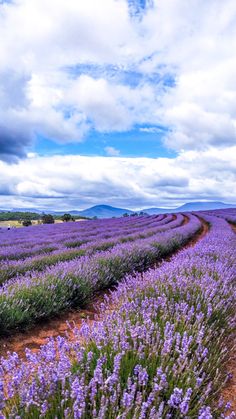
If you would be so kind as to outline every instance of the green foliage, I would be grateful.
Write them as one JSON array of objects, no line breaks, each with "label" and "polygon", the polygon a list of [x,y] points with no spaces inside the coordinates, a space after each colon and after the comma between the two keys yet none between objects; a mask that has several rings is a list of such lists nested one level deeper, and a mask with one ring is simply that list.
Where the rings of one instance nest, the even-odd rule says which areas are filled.
[{"label": "green foliage", "polygon": [[[35,285],[29,288],[27,285],[20,287],[12,296],[4,295],[0,296],[0,316],[1,320],[0,334],[6,334],[11,330],[17,327],[25,326],[41,318],[50,316],[72,306],[80,306],[92,296],[94,291],[101,290],[118,283],[126,274],[130,274],[135,271],[142,272],[154,264],[165,253],[163,247],[161,256],[158,246],[144,250],[135,247],[130,251],[125,252],[121,255],[112,254],[108,257],[101,255],[94,260],[91,257],[89,266],[84,265],[84,267],[79,274],[68,271],[62,282],[60,274],[52,274],[47,276],[44,281],[35,281]],[[6,269],[0,271],[0,283],[17,274],[23,274],[29,270],[42,271],[47,266],[51,266],[60,261],[67,261],[85,254],[84,249],[78,249],[62,254],[46,256],[39,260],[34,261],[30,264],[24,267],[16,266],[13,270],[12,266]],[[170,247],[168,241],[168,253]],[[96,283],[93,282],[96,275]],[[178,245],[181,246],[181,240]]]},{"label": "green foliage", "polygon": [[43,214],[42,219],[42,223],[45,224],[53,224],[55,222],[54,217],[50,214]]},{"label": "green foliage", "polygon": [[0,221],[12,221],[33,220],[38,220],[41,218],[41,214],[30,212],[23,212],[8,211],[4,212],[0,212]]},{"label": "green foliage", "polygon": [[47,266],[51,266],[57,264],[55,263],[69,261],[75,258],[85,255],[85,250],[82,249],[80,250],[75,249],[65,253],[62,253],[42,256],[42,258],[34,260],[26,265],[15,265],[17,266],[12,265],[4,269],[0,269],[0,285],[6,281],[10,279],[16,275],[20,274],[24,275],[27,272],[31,270],[40,271],[44,270]]},{"label": "green foliage", "polygon": [[29,226],[33,225],[32,224],[31,220],[27,219],[26,219],[22,221],[22,225],[26,227]]},{"label": "green foliage", "polygon": [[67,213],[65,213],[61,218],[63,222],[68,222],[73,220],[73,218],[71,214]]}]

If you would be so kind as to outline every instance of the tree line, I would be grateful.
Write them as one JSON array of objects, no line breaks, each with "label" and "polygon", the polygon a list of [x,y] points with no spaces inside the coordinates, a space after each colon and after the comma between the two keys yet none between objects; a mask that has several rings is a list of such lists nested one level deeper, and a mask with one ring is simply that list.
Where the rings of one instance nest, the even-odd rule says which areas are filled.
[{"label": "tree line", "polygon": [[[32,225],[32,221],[38,221],[39,224],[52,224],[57,220],[61,220],[64,222],[75,221],[75,217],[72,215],[68,213],[66,213],[62,215],[55,215],[42,213],[42,214],[32,212],[10,211],[3,211],[1,212],[0,213],[0,221],[17,221],[24,226],[27,226]],[[76,219],[89,219],[86,217],[80,216],[76,216]]]}]

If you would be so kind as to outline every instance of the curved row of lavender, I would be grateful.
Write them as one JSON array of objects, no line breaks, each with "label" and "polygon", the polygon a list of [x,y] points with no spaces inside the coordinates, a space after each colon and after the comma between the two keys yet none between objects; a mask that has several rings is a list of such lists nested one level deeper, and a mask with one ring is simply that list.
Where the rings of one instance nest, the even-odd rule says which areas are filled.
[{"label": "curved row of lavender", "polygon": [[120,229],[128,230],[132,227],[139,226],[140,224],[147,223],[151,220],[158,220],[160,221],[167,216],[158,216],[154,215],[152,216],[144,216],[99,220],[92,220],[81,222],[73,222],[54,224],[47,224],[35,226],[24,228],[13,229],[9,231],[4,230],[0,230],[0,247],[12,245],[13,240],[15,245],[32,246],[32,234],[40,245],[41,244],[51,242],[53,238],[55,242],[62,240],[62,242],[67,235],[69,238],[81,234],[90,232],[92,234],[96,235],[98,231],[104,230],[104,223],[107,230]]},{"label": "curved row of lavender", "polygon": [[[134,241],[137,239],[149,237],[169,229],[177,227],[183,223],[183,215],[178,214],[176,218],[172,216],[167,216],[165,220],[159,221],[152,220],[148,222],[146,221],[137,227],[123,230],[116,230],[113,225],[112,233],[106,227],[106,223],[104,222],[103,230],[93,234],[91,237],[88,231],[85,236],[77,236],[76,241],[69,242],[70,246],[65,246],[55,242],[54,247],[44,249],[43,253],[37,249],[38,254],[29,256],[21,257],[22,253],[22,247],[17,254],[17,249],[13,247],[13,258],[11,257],[0,262],[0,283],[19,274],[23,274],[32,270],[42,271],[46,267],[50,265],[54,265],[58,262],[71,260],[86,254],[90,254],[111,248],[117,244],[130,241]],[[8,248],[4,248],[4,252],[9,252]],[[68,244],[68,238],[66,243]]]},{"label": "curved row of lavender", "polygon": [[130,231],[136,232],[135,231],[143,227],[149,226],[158,222],[161,225],[173,219],[173,215],[168,215],[167,217],[161,218],[155,216],[145,217],[136,217],[130,223],[113,220],[108,219],[98,226],[94,225],[90,222],[69,222],[65,224],[59,224],[28,227],[23,229],[11,230],[11,233],[5,229],[4,234],[4,238],[1,234],[0,249],[0,256],[2,260],[10,257],[17,256],[21,258],[28,254],[33,254],[38,251],[46,249],[51,246],[53,247],[60,245],[67,247],[73,246],[78,241],[84,241],[88,238],[93,238],[105,232],[109,238],[116,231],[120,233]]},{"label": "curved row of lavender", "polygon": [[3,283],[0,289],[0,333],[4,334],[19,326],[27,325],[41,318],[51,316],[73,306],[80,306],[86,302],[99,290],[106,288],[118,282],[127,274],[136,271],[142,272],[150,267],[164,256],[179,248],[201,228],[201,223],[198,218],[190,214],[188,223],[181,225],[182,216],[178,215],[175,221],[175,228],[170,228],[166,231],[159,231],[155,234],[141,239],[115,245],[108,250],[75,258],[67,262],[60,262],[52,266],[45,268],[42,272],[32,271],[27,275],[19,275]]},{"label": "curved row of lavender", "polygon": [[[56,340],[52,339],[35,355],[30,350],[26,350],[27,362],[20,361],[16,353],[1,361],[0,374],[0,406],[3,418],[95,418],[150,419],[192,418],[205,419],[234,417],[228,411],[229,406],[218,400],[218,392],[226,377],[225,365],[231,334],[235,326],[235,282],[236,278],[235,265],[235,256],[236,236],[225,220],[215,217],[205,216],[206,220],[211,224],[210,232],[193,247],[181,251],[168,262],[164,262],[158,269],[151,270],[143,275],[127,276],[101,308],[106,314],[105,319],[90,326],[85,322],[81,330],[76,332],[73,342],[59,336]],[[110,312],[111,306],[117,308]]]},{"label": "curved row of lavender", "polygon": [[[224,219],[228,221],[234,225],[236,225],[236,208],[232,208],[228,209],[222,209],[216,210],[212,213],[215,215]],[[211,210],[205,213],[212,214]]]},{"label": "curved row of lavender", "polygon": [[[8,245],[4,244],[0,248],[0,281],[3,282],[6,277],[25,272],[32,269],[43,269],[43,267],[61,260],[70,260],[85,253],[86,246],[93,245],[96,247],[96,242],[104,240],[104,242],[109,244],[116,237],[121,239],[126,238],[127,234],[134,235],[142,235],[148,229],[152,230],[159,226],[163,228],[174,220],[174,215],[169,215],[160,221],[157,217],[148,217],[138,220],[127,227],[127,223],[121,225],[117,223],[115,219],[111,225],[111,220],[106,220],[99,228],[91,229],[91,223],[88,223],[88,227],[85,226],[82,231],[80,227],[74,227],[73,223],[68,223],[67,230],[59,225],[55,226],[54,230],[50,229],[51,225],[40,229],[41,233],[38,234],[38,228],[33,227],[30,231],[31,233],[26,243],[15,243],[13,235],[9,235],[8,240]],[[83,245],[85,249],[79,249]],[[43,242],[40,238],[44,236]],[[77,233],[73,229],[78,229]],[[13,241],[11,248],[9,245]]]}]

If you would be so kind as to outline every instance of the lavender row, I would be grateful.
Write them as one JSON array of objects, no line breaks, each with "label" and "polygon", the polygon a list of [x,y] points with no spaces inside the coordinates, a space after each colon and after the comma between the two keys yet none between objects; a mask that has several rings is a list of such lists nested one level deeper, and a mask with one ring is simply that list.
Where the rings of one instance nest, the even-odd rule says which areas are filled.
[{"label": "lavender row", "polygon": [[[194,247],[180,252],[168,262],[164,262],[162,266],[143,275],[128,276],[101,308],[102,312],[107,312],[105,319],[91,326],[85,322],[80,331],[74,331],[74,341],[69,341],[64,338],[50,339],[47,345],[43,346],[38,354],[26,350],[27,362],[22,362],[15,353],[1,361],[0,374],[0,404],[3,418],[68,418],[96,419],[116,418],[129,419],[196,418],[200,419],[233,418],[228,406],[218,399],[218,392],[225,379],[225,363],[227,352],[226,345],[235,326],[235,267],[234,262],[236,239],[231,229],[224,220],[207,217],[207,221],[211,223],[211,231]],[[110,314],[110,306],[117,308]]]},{"label": "lavender row", "polygon": [[[214,215],[215,215],[224,219],[231,223],[236,225],[236,208],[233,209],[217,210],[214,211]],[[207,214],[207,213],[211,214],[211,212],[209,211],[205,213]]]},{"label": "lavender row", "polygon": [[[62,248],[58,247],[56,250],[52,250],[49,254],[41,254],[23,259],[15,260],[5,260],[1,262],[0,277],[0,284],[17,275],[26,273],[32,270],[43,271],[45,267],[54,265],[59,262],[72,260],[87,254],[91,254],[103,250],[110,249],[119,243],[123,243],[127,241],[134,241],[138,239],[144,239],[155,235],[160,232],[163,232],[169,229],[178,227],[183,221],[183,215],[178,214],[176,219],[158,227],[154,228],[154,224],[152,222],[153,228],[140,229],[136,234],[125,234],[116,235],[115,239],[113,234],[113,239],[102,239],[108,235],[104,232],[101,236],[96,237],[93,242],[89,240],[86,244],[79,243],[77,248],[68,249],[63,247]],[[155,225],[160,225],[160,222]],[[170,216],[169,220],[171,220]]]},{"label": "lavender row", "polygon": [[155,218],[161,219],[162,217],[153,215],[155,216],[141,216],[137,217],[123,218],[77,222],[73,222],[56,224],[33,226],[25,228],[13,229],[9,231],[5,230],[0,230],[0,247],[11,246],[13,241],[15,244],[30,245],[33,236],[39,242],[44,241],[48,237],[54,237],[55,240],[59,240],[67,235],[86,233],[96,234],[97,231],[104,229],[105,224],[106,229],[118,229],[122,228],[125,230],[141,224]]},{"label": "lavender row", "polygon": [[[75,223],[72,222],[66,223],[66,228],[61,224],[54,225],[53,231],[51,225],[46,225],[40,228],[40,232],[38,232],[39,228],[31,227],[28,239],[23,241],[18,242],[14,236],[8,236],[8,245],[1,246],[0,250],[3,256],[12,253],[12,240],[14,240],[14,248],[16,253],[34,251],[35,248],[42,249],[48,247],[62,244],[72,240],[84,240],[88,237],[93,238],[105,231],[109,234],[114,234],[114,231],[121,231],[125,232],[134,230],[145,226],[155,222],[159,222],[158,218],[154,216],[151,217],[140,217],[139,221],[128,225],[125,223],[117,224],[116,220],[113,220],[112,229],[110,220],[106,221],[98,228],[91,229],[86,222],[82,223],[86,226],[80,229],[81,222]],[[78,227],[74,225],[78,223]]]},{"label": "lavender row", "polygon": [[[88,231],[78,234],[72,234],[68,228],[67,234],[64,233],[55,239],[55,235],[47,237],[47,240],[39,241],[37,235],[34,235],[35,230],[32,231],[31,241],[27,242],[27,246],[22,244],[18,245],[12,245],[10,248],[7,246],[0,248],[0,260],[8,259],[9,260],[13,260],[22,259],[26,257],[29,257],[35,254],[49,253],[59,248],[63,249],[68,247],[70,248],[77,247],[81,244],[94,240],[98,237],[103,238],[107,238],[114,237],[114,228],[107,227],[105,221],[103,227],[95,232],[93,229],[92,233]],[[155,217],[148,217],[141,223],[130,226],[128,229],[125,227],[117,229],[115,226],[115,231],[116,235],[129,234],[144,230],[150,227],[169,223],[174,217],[170,215],[160,221]],[[72,229],[74,223],[70,223]],[[48,232],[45,230],[44,235]]]},{"label": "lavender row", "polygon": [[37,272],[8,281],[0,288],[0,333],[6,333],[13,328],[31,323],[39,318],[48,317],[72,306],[79,306],[92,297],[95,292],[119,282],[127,274],[136,271],[142,272],[150,267],[158,260],[180,247],[201,228],[201,223],[196,217],[192,215],[189,223],[175,229],[160,233],[150,238],[137,240],[132,243],[126,243],[115,246],[109,251],[99,252],[92,256],[86,256],[67,262],[62,262],[48,268],[42,273]]},{"label": "lavender row", "polygon": [[190,230],[191,232],[193,227],[197,231],[202,228],[201,223],[194,215],[189,214],[188,219],[188,224],[182,225],[181,221],[184,216],[179,215],[172,223],[173,229],[169,228],[163,231],[158,231],[155,235],[144,238],[140,238],[136,240],[117,244],[109,249],[94,253],[88,252],[88,254],[68,261],[61,261],[51,266],[50,264],[46,265],[44,271],[33,270],[25,273],[27,275],[17,275],[16,277],[8,279],[0,288],[0,294],[7,292],[8,294],[10,289],[17,284],[21,287],[22,282],[27,283],[31,286],[31,281],[39,280],[44,280],[45,277],[49,275],[60,275],[63,271],[74,272],[77,267],[92,259],[105,257],[108,258],[117,253],[125,253],[134,249],[140,248],[140,246],[144,248],[152,246],[161,250],[162,241],[166,242],[167,237],[177,238],[190,226]]}]

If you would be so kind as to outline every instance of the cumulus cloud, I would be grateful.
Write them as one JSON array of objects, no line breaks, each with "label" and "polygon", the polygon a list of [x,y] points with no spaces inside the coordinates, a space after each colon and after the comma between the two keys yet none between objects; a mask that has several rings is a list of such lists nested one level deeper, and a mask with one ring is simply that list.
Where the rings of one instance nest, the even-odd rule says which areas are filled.
[{"label": "cumulus cloud", "polygon": [[236,146],[226,148],[220,152],[215,149],[200,152],[192,151],[182,152],[176,159],[166,158],[155,158],[90,157],[82,156],[61,156],[43,157],[32,155],[28,158],[10,166],[5,162],[0,163],[0,173],[1,185],[10,185],[9,189],[2,190],[1,206],[6,208],[32,206],[43,208],[64,209],[83,208],[90,205],[105,203],[124,207],[137,208],[151,206],[175,206],[193,199],[198,200],[203,199],[220,200],[235,203],[236,163]]},{"label": "cumulus cloud", "polygon": [[[147,126],[146,131],[160,125],[169,129],[165,141],[166,146],[176,150],[198,148],[204,150],[211,146],[219,147],[235,144],[236,136],[235,76],[236,68],[236,5],[234,0],[187,1],[155,0],[146,2],[119,0],[88,1],[44,0],[20,0],[16,2],[1,2],[0,7],[0,38],[5,41],[0,43],[0,119],[5,122],[4,129],[11,141],[12,146],[1,153],[1,159],[12,160],[15,146],[15,157],[23,157],[37,133],[59,142],[83,141],[91,128],[101,132],[125,131],[139,124]],[[15,135],[15,126],[20,127],[17,145],[13,139]]]},{"label": "cumulus cloud", "polygon": [[26,157],[26,150],[27,146],[31,143],[31,137],[30,133],[25,130],[25,129],[21,131],[19,127],[13,127],[5,126],[0,125],[0,159],[4,160],[10,163],[16,161],[17,158],[21,158]]},{"label": "cumulus cloud", "polygon": [[[148,62],[143,64],[143,71],[153,71],[160,59],[175,73],[175,84],[173,88],[168,90],[162,98],[161,107],[161,121],[171,129],[166,138],[166,145],[178,151],[182,149],[206,149],[212,146],[219,148],[236,143],[236,111],[234,98],[236,90],[235,78],[236,64],[236,3],[230,0],[225,3],[215,0],[205,1],[174,2],[168,0],[155,3],[158,20],[154,28],[154,14],[149,13],[144,24],[150,35],[150,43],[155,42],[157,50],[161,48],[161,55],[154,55]],[[165,25],[161,23],[160,19],[164,19]]]}]

